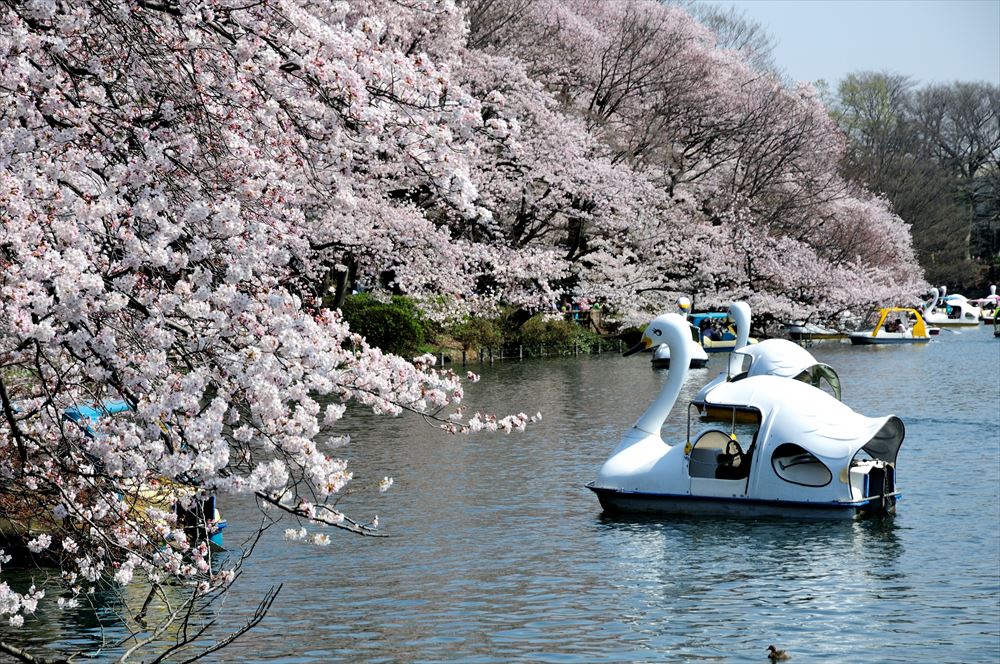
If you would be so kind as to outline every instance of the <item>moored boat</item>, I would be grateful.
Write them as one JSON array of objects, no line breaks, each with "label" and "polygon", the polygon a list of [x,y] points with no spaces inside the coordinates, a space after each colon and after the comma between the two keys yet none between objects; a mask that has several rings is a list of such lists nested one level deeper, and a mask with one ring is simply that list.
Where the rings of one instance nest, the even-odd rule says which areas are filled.
[{"label": "moored boat", "polygon": [[789,324],[785,328],[791,340],[797,341],[820,340],[841,340],[847,337],[846,333],[835,329],[812,323]]},{"label": "moored boat", "polygon": [[[218,511],[216,496],[210,495],[199,500],[195,498],[192,491],[165,478],[150,478],[134,488],[137,499],[134,507],[143,511],[151,507],[176,513],[178,525],[184,529],[190,543],[205,539],[215,551],[224,550],[222,532],[228,524]],[[78,405],[63,410],[63,418],[80,426],[88,437],[98,438],[102,435],[96,428],[101,419],[131,411],[129,404],[121,400],[106,400],[96,404]]]}]

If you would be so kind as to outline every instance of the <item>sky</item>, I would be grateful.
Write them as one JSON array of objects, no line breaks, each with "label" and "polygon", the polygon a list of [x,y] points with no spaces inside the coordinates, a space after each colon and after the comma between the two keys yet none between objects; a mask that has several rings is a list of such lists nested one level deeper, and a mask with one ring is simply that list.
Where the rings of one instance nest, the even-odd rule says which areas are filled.
[{"label": "sky", "polygon": [[774,58],[778,67],[796,81],[826,80],[832,88],[849,73],[857,71],[886,71],[910,76],[919,85],[957,81],[981,81],[1000,85],[1000,0],[730,0],[714,3],[724,6],[733,5],[747,17],[762,24],[775,39]]}]

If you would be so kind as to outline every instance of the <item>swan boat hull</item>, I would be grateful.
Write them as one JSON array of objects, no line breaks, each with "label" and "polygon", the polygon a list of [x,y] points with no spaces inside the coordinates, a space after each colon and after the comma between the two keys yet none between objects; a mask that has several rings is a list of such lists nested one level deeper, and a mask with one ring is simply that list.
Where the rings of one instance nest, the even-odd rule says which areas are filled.
[{"label": "swan boat hull", "polygon": [[715,516],[737,516],[741,518],[781,517],[785,518],[806,517],[812,519],[850,520],[872,514],[894,513],[896,502],[902,496],[897,492],[850,502],[808,502],[776,500],[765,500],[749,498],[632,492],[599,487],[591,483],[586,486],[597,495],[603,511],[613,514],[618,513],[662,515]]}]

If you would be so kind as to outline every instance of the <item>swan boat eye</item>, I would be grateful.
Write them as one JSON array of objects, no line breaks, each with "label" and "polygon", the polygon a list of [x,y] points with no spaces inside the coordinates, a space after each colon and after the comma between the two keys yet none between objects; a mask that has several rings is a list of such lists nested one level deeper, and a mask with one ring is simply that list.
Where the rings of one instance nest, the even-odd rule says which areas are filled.
[{"label": "swan boat eye", "polygon": [[662,331],[659,329],[652,329],[653,333],[657,336],[662,336]]}]

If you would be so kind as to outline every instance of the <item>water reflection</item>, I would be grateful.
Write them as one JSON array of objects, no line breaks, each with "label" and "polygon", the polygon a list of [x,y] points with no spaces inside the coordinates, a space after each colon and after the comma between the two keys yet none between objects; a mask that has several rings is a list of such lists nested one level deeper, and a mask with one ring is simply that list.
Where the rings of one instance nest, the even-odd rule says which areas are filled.
[{"label": "water reflection", "polygon": [[[146,601],[149,591],[148,584],[137,581],[123,588],[106,579],[98,582],[91,591],[76,595],[77,605],[58,608],[56,598],[72,599],[74,595],[65,588],[57,569],[44,567],[27,567],[16,569],[4,566],[4,579],[14,591],[24,592],[32,585],[45,592],[45,601],[39,602],[36,612],[26,616],[24,629],[14,629],[4,622],[0,624],[0,639],[36,655],[47,651],[65,653],[68,649],[91,653],[102,651],[118,652],[118,644],[134,645],[136,639],[128,640],[131,635],[147,636],[190,598],[191,588],[182,584],[163,584],[153,601],[148,604],[144,621],[140,624],[136,618]],[[215,618],[215,606],[210,606],[206,611],[194,617],[191,632]],[[179,620],[163,632],[167,643],[183,629]],[[167,646],[161,640],[156,651],[143,651],[146,655],[164,650]],[[216,559],[212,565],[217,572],[221,565]],[[205,646],[211,641],[206,638],[201,641]]]}]

